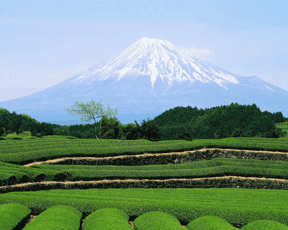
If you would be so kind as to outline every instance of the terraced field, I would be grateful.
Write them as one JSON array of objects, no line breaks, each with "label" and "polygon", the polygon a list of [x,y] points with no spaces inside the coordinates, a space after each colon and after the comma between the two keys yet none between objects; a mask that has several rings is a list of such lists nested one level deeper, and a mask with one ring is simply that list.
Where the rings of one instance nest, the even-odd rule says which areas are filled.
[{"label": "terraced field", "polygon": [[[258,138],[229,138],[218,140],[170,141],[152,142],[145,140],[130,141],[91,139],[73,139],[73,137],[46,136],[41,138],[12,140],[0,140],[0,217],[5,212],[6,218],[0,220],[2,229],[38,229],[36,226],[44,226],[51,230],[52,224],[59,225],[70,219],[75,221],[75,225],[68,228],[85,230],[94,229],[177,229],[181,228],[194,229],[288,229],[288,147],[287,138],[270,139]],[[20,204],[16,207],[10,208],[6,204]],[[49,223],[52,216],[56,223]],[[15,212],[20,214],[15,218]]]}]

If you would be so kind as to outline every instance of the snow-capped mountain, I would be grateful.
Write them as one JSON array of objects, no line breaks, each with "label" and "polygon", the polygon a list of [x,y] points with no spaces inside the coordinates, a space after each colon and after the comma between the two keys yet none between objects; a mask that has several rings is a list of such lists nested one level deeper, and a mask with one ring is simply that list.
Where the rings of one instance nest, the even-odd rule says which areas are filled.
[{"label": "snow-capped mountain", "polygon": [[[40,113],[54,115],[59,120],[61,116],[70,117],[64,110],[71,107],[75,101],[89,101],[93,99],[97,101],[102,100],[105,109],[107,104],[113,109],[118,108],[118,118],[124,118],[126,114],[145,114],[140,119],[146,119],[148,114],[150,119],[160,114],[166,110],[178,106],[188,106],[202,108],[233,103],[246,104],[256,104],[262,111],[267,110],[271,112],[281,111],[284,116],[288,116],[288,110],[287,106],[288,92],[256,77],[241,77],[216,67],[209,63],[201,60],[190,50],[175,46],[167,41],[144,37],[113,57],[95,66],[52,87],[22,98],[1,102],[0,106],[19,113],[27,113],[35,117]],[[79,119],[76,115],[73,119]]]},{"label": "snow-capped mountain", "polygon": [[226,73],[221,70],[214,67],[212,68],[208,65],[204,63],[200,63],[195,59],[182,55],[186,52],[184,50],[171,44],[170,42],[158,39],[153,39],[144,37],[117,55],[105,62],[90,69],[90,71],[72,81],[75,83],[85,81],[91,83],[96,80],[107,80],[108,78],[115,77],[119,80],[131,76],[136,77],[140,75],[148,76],[150,78],[152,87],[153,89],[156,79],[160,78],[164,83],[164,79],[168,80],[168,85],[172,85],[174,81],[179,82],[192,83],[196,80],[205,83],[212,81],[225,88],[221,83],[226,82],[239,83],[233,75]]}]

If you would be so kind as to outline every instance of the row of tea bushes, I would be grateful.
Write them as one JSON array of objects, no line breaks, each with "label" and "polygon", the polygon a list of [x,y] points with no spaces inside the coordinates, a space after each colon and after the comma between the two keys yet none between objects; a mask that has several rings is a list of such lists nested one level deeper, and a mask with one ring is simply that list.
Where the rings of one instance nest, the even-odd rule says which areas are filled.
[{"label": "row of tea bushes", "polygon": [[219,157],[220,158],[213,158],[209,160],[181,163],[173,164],[146,165],[139,166],[107,165],[85,165],[79,164],[81,165],[75,164],[68,165],[52,164],[54,163],[48,164],[39,164],[33,165],[27,168],[43,170],[51,169],[49,170],[57,170],[61,171],[70,169],[71,170],[75,169],[82,170],[115,170],[122,170],[120,171],[134,170],[139,171],[146,170],[144,171],[157,170],[161,171],[166,170],[173,170],[196,169],[200,169],[213,167],[224,166],[231,166],[236,168],[238,167],[258,168],[280,170],[288,170],[288,161],[270,161],[250,159],[223,158]]},{"label": "row of tea bushes", "polygon": [[200,161],[177,164],[165,164],[155,165],[135,166],[99,165],[67,165],[39,164],[29,167],[30,168],[42,170],[58,170],[58,171],[68,175],[67,180],[75,181],[78,180],[89,180],[94,179],[99,180],[104,179],[131,178],[139,179],[143,178],[156,179],[179,178],[194,178],[206,176],[212,177],[213,176],[233,175],[244,176],[259,176],[283,179],[288,179],[288,161],[280,162],[282,161],[267,161],[243,159],[214,158],[208,161]]},{"label": "row of tea bushes", "polygon": [[60,205],[59,205],[52,207],[41,213],[31,222],[25,226],[23,230],[47,230],[56,229],[79,230],[82,216],[82,213],[78,210],[73,207]]},{"label": "row of tea bushes", "polygon": [[[181,164],[190,162],[205,161],[210,160],[216,158],[234,158],[246,160],[248,159],[252,159],[270,162],[271,161],[288,161],[288,153],[267,151],[260,151],[250,150],[222,149],[214,148],[216,149],[203,149],[180,152],[176,152],[170,153],[171,152],[161,153],[149,153],[134,155],[125,155],[110,157],[69,157],[59,158],[52,160],[43,161],[37,163],[52,165],[96,165],[100,166],[107,165],[130,166],[128,167],[137,166],[150,165],[177,164]],[[33,162],[24,166],[28,166],[26,167],[32,166],[36,163]]]},{"label": "row of tea bushes", "polygon": [[31,212],[31,210],[27,207],[24,205],[17,203],[7,203],[9,204],[4,204],[0,205],[0,224],[1,230],[9,230],[16,229],[16,226],[23,225],[28,219]]},{"label": "row of tea bushes", "polygon": [[62,182],[54,181],[30,183],[26,183],[8,186],[4,186],[0,187],[1,194],[14,192],[35,191],[59,189],[78,189],[109,189],[113,188],[120,189],[135,188],[133,189],[142,188],[157,189],[168,188],[172,189],[179,188],[226,188],[249,189],[254,189],[258,190],[262,189],[279,190],[288,190],[288,185],[287,180],[268,178],[242,177],[234,176],[225,176],[221,177],[212,177],[187,179],[177,178],[162,180],[135,179],[113,180],[85,181],[68,181]]},{"label": "row of tea bushes", "polygon": [[31,215],[38,215],[53,206],[60,205],[67,205],[75,208],[83,214],[83,219],[96,210],[103,208],[117,208],[122,210],[132,217],[136,218],[148,212],[157,211],[168,213],[176,218],[185,225],[202,216],[209,215],[218,216],[226,220],[231,223],[243,226],[251,222],[258,220],[272,220],[283,224],[288,225],[287,202],[287,191],[282,190],[248,189],[243,189],[223,188],[219,189],[213,188],[208,189],[202,188],[197,188],[191,189],[187,188],[165,189],[150,189],[140,188],[112,189],[60,189],[40,191],[12,192],[1,195],[0,204],[13,203],[19,203],[28,207],[32,210]]},{"label": "row of tea bushes", "polygon": [[56,171],[58,170],[46,169],[38,169],[30,167],[26,167],[3,162],[0,162],[0,186],[4,186],[22,183],[29,182],[39,182],[45,180],[50,181],[57,180],[63,180],[68,176],[62,172]]},{"label": "row of tea bushes", "polygon": [[[288,145],[287,141],[279,140],[277,142],[268,139],[262,140],[261,139],[248,141],[247,139],[243,142],[241,137],[239,140],[226,138],[228,139],[214,140],[196,140],[191,142],[189,141],[165,141],[161,142],[139,141],[131,141],[107,140],[103,141],[93,140],[69,140],[45,141],[41,142],[29,141],[13,144],[13,141],[6,142],[5,144],[0,143],[0,161],[18,164],[27,164],[35,161],[56,159],[63,157],[103,157],[127,155],[133,156],[139,154],[148,153],[158,153],[186,151],[191,151],[205,147],[222,148],[226,148],[247,149],[245,150],[238,150],[238,154],[248,159],[253,158],[271,160],[276,154],[263,153],[259,152],[255,153],[248,151],[249,149],[285,152],[288,152]],[[288,160],[288,154],[277,154],[284,159]]]},{"label": "row of tea bushes", "polygon": [[[3,145],[0,143],[1,148],[0,153],[0,162],[8,162],[18,164],[27,164],[37,160],[39,161],[44,160],[55,159],[61,157],[81,157],[85,156],[94,157],[98,157],[117,156],[125,154],[132,155],[138,154],[146,152],[155,152],[176,151],[180,150],[184,148],[190,148],[188,141],[183,141],[176,143],[167,143],[163,142],[158,144],[147,142],[139,143],[135,142],[131,144],[131,142],[123,143],[100,143],[96,141],[89,141],[91,145],[88,145],[81,140],[74,142],[70,141],[66,142],[64,147],[63,142],[52,143],[46,141],[45,146],[40,146],[40,142],[39,144],[33,143],[36,145],[29,146],[29,142],[26,142],[21,145]],[[168,149],[172,148],[172,150]]]},{"label": "row of tea bushes", "polygon": [[[183,230],[183,226],[181,226],[181,225],[178,219],[177,219],[173,216],[167,213],[156,211],[152,211],[142,215],[135,219],[134,223],[135,229],[140,230],[158,230],[162,229],[169,230]],[[187,228],[189,229],[188,226],[187,224]]]},{"label": "row of tea bushes", "polygon": [[[4,204],[0,205],[0,218],[1,230],[23,229],[24,230],[48,230],[52,229],[83,230],[106,230],[110,229],[117,230],[132,230],[133,228],[128,224],[129,216],[124,211],[116,208],[110,208],[98,209],[87,216],[84,220],[84,224],[81,226],[82,213],[74,207],[63,205],[57,205],[49,208],[37,216],[34,220],[27,224],[31,210],[25,206],[20,204],[15,203],[13,204]],[[183,227],[178,219],[168,213],[157,211],[151,211],[141,215],[134,220],[134,229],[137,230],[183,230]],[[214,230],[218,229],[229,230],[234,230],[238,229],[221,217],[210,215],[206,215],[195,219],[186,226],[190,230]],[[240,229],[247,230],[288,230],[288,226],[271,220],[258,220],[249,223]],[[24,228],[22,226],[26,224]]]},{"label": "row of tea bushes", "polygon": [[84,230],[114,230],[133,230],[133,229],[128,222],[129,218],[128,214],[126,213],[122,210],[115,208],[105,208],[96,211],[92,213],[88,216],[85,219],[84,226]]},{"label": "row of tea bushes", "polygon": [[[217,229],[226,230],[235,230],[240,229],[234,227],[225,220],[217,216],[203,216],[199,218],[198,218],[191,222],[187,225],[187,228],[193,230],[219,230]],[[241,228],[241,230],[288,230],[288,226],[285,225],[274,221],[268,220],[257,220],[259,221],[254,221],[248,224]]]},{"label": "row of tea bushes", "polygon": [[37,164],[31,167],[27,167],[1,162],[0,163],[0,186],[6,186],[29,182],[54,181],[62,181],[66,180],[73,181],[87,181],[111,179],[156,179],[161,180],[175,178],[173,179],[212,177],[216,177],[228,175],[231,176],[260,177],[284,179],[288,179],[288,162],[252,160],[244,159],[213,158],[212,160],[206,161],[201,161],[179,164],[135,166],[126,166],[106,165],[102,166],[98,165],[63,165]]}]

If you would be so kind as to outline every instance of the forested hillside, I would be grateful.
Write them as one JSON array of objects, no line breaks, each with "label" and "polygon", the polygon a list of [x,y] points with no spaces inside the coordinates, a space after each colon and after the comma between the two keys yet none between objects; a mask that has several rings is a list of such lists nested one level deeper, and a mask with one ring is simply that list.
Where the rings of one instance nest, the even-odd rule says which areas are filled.
[{"label": "forested hillside", "polygon": [[199,139],[208,139],[243,136],[244,137],[272,137],[276,138],[286,135],[281,130],[276,128],[275,123],[288,121],[288,118],[284,118],[282,112],[271,113],[267,111],[262,112],[256,104],[250,105],[241,105],[233,103],[229,105],[219,106],[203,110],[196,107],[176,107],[164,112],[152,120],[142,121],[141,125],[136,122],[125,125],[122,125],[115,117],[109,118],[102,116],[101,120],[96,122],[96,134],[94,124],[61,126],[61,125],[39,122],[27,115],[23,114],[10,113],[7,109],[0,108],[0,136],[4,137],[8,134],[13,133],[19,134],[26,131],[30,132],[32,136],[40,137],[46,135],[68,135],[80,138],[95,138],[95,134],[103,139],[125,139],[129,140],[138,139],[147,139],[152,141],[184,139],[188,140]]},{"label": "forested hillside", "polygon": [[229,105],[219,106],[203,110],[196,107],[192,108],[190,106],[186,107],[177,107],[164,112],[153,120],[157,126],[161,127],[162,133],[168,139],[174,139],[178,135],[189,137],[193,139],[200,139],[223,138],[231,136],[245,136],[249,137],[256,136],[276,137],[281,136],[281,132],[276,130],[275,122],[276,123],[288,121],[288,119],[283,117],[282,112],[271,113],[267,111],[262,112],[256,104],[250,105],[241,105],[233,103]]}]

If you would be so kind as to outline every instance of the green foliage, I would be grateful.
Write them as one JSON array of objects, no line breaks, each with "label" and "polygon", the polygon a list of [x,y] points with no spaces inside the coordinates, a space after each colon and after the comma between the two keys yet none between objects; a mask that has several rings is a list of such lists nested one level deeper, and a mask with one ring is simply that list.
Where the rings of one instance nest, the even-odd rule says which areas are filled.
[{"label": "green foliage", "polygon": [[180,139],[192,141],[192,137],[191,136],[188,132],[182,132],[184,133],[177,134],[177,138]]},{"label": "green foliage", "polygon": [[123,132],[125,136],[125,139],[128,140],[134,140],[138,139],[138,129],[136,124],[132,123],[127,123],[129,124],[123,125]]},{"label": "green foliage", "polygon": [[265,133],[271,130],[275,129],[275,125],[269,117],[262,114],[260,109],[254,104],[250,106],[234,104],[228,106],[214,107],[211,109],[206,111],[204,115],[197,118],[192,126],[193,130],[196,134],[195,138],[199,139],[203,139],[207,138],[211,139],[216,137],[223,138],[231,136],[247,136],[251,137],[257,135],[257,133]]},{"label": "green foliage", "polygon": [[22,139],[24,140],[35,139],[39,139],[39,137],[31,136],[27,136]]},{"label": "green foliage", "polygon": [[283,122],[285,122],[286,119],[284,117],[282,113],[283,112],[275,112],[277,113],[273,113],[274,123]]},{"label": "green foliage", "polygon": [[257,135],[265,137],[271,136],[283,136],[283,133],[277,132],[276,129],[275,122],[286,121],[281,112],[271,113],[267,111],[262,112],[255,104],[251,105],[241,105],[232,103],[229,105],[219,106],[203,110],[204,109],[198,110],[197,107],[193,108],[188,106],[187,108],[181,107],[176,107],[167,111],[156,117],[153,120],[161,129],[159,136],[161,140],[190,139],[202,139],[223,138],[231,136],[234,137],[253,137]]},{"label": "green foliage", "polygon": [[[71,110],[67,109],[66,111],[71,114],[75,113],[79,115],[84,116],[84,118],[80,118],[80,121],[85,121],[89,122],[92,119],[94,119],[95,131],[95,136],[98,140],[98,138],[96,134],[96,119],[101,117],[104,115],[108,117],[112,116],[110,115],[115,115],[118,113],[117,110],[117,108],[114,112],[108,105],[108,107],[107,111],[104,111],[100,102],[95,104],[95,100],[91,99],[92,100],[88,103],[89,102],[83,103],[84,102],[78,103],[80,102],[76,101],[74,106],[75,106],[81,109],[75,109],[74,110],[73,105]],[[94,116],[97,115],[96,117]]]},{"label": "green foliage", "polygon": [[49,208],[43,212],[38,216],[28,225],[26,225],[24,229],[27,230],[36,230],[40,229],[44,230],[55,229],[79,229],[81,220],[82,214],[78,209],[67,205],[56,205],[54,206]]},{"label": "green foliage", "polygon": [[147,121],[143,120],[140,127],[136,120],[135,120],[137,131],[138,129],[139,136],[140,138],[147,139],[151,141],[158,141],[160,140],[159,137],[160,128],[156,125],[154,121],[152,120],[149,121],[149,117]]},{"label": "green foliage", "polygon": [[270,131],[263,134],[262,136],[268,138],[275,138],[284,137],[286,133],[287,132],[283,132],[281,129],[277,128],[275,129],[274,129]]},{"label": "green foliage", "polygon": [[100,137],[103,139],[120,139],[123,134],[122,125],[116,118],[115,120],[115,116],[112,118],[108,118],[107,115],[103,115],[101,120],[100,123]]},{"label": "green foliage", "polygon": [[177,125],[186,123],[191,121],[191,119],[196,118],[200,116],[203,116],[205,112],[203,109],[198,110],[197,107],[192,108],[189,106],[185,107],[176,107],[172,109],[166,111],[160,115],[155,117],[153,120],[157,126],[167,126],[165,125],[173,126],[177,126]]},{"label": "green foliage", "polygon": [[129,224],[128,222],[129,218],[128,214],[122,210],[115,208],[103,208],[105,209],[100,209],[92,213],[88,216],[85,219],[85,230],[93,230],[91,229],[104,230],[112,229],[119,230],[133,230],[133,229]]},{"label": "green foliage", "polygon": [[233,132],[232,133],[231,137],[243,137],[247,136],[247,132],[246,134],[242,129],[238,128],[235,128]]},{"label": "green foliage", "polygon": [[0,205],[0,214],[1,218],[0,220],[1,230],[19,229],[19,224],[27,215],[28,217],[30,213],[31,215],[31,210],[27,207],[24,205],[17,203],[9,203]]},{"label": "green foliage", "polygon": [[206,216],[202,216],[190,222],[187,226],[190,229],[200,230],[201,229],[213,229],[238,230],[238,228],[232,226],[229,222],[222,218],[218,216],[208,215],[204,215]]},{"label": "green foliage", "polygon": [[159,134],[162,140],[178,140],[182,139],[184,140],[188,140],[192,141],[193,132],[188,122],[187,123],[180,125],[170,126],[168,125],[161,127]]},{"label": "green foliage", "polygon": [[183,229],[183,226],[181,226],[179,220],[172,215],[164,212],[154,211],[153,211],[143,214],[135,219],[134,222],[135,228],[141,230],[148,229],[153,230],[164,229],[175,230],[179,230]]},{"label": "green foliage", "polygon": [[23,113],[22,116],[28,118],[29,120],[33,118],[27,114]]},{"label": "green foliage", "polygon": [[249,223],[242,228],[240,229],[245,230],[287,230],[288,228],[288,226],[272,220],[258,220]]},{"label": "green foliage", "polygon": [[99,135],[100,122],[96,122],[95,124],[87,124],[83,125],[83,124],[78,125],[73,125],[65,126],[68,134],[66,135],[74,136],[80,138],[95,138],[95,127],[96,129],[96,136],[100,136]]},{"label": "green foliage", "polygon": [[[271,113],[267,111],[262,112],[255,104],[251,105],[241,105],[233,104],[215,107],[203,110],[203,109],[198,110],[197,107],[176,107],[165,112],[154,118],[154,120],[144,121],[141,125],[130,123],[126,125],[122,125],[122,134],[117,135],[115,128],[110,128],[104,136],[125,140],[147,139],[150,140],[175,140],[182,139],[186,140],[199,139],[206,139],[232,137],[253,137],[257,136],[266,137],[273,137],[275,138],[284,136],[283,132],[277,131],[275,123],[285,122],[288,118],[284,118],[282,112]],[[19,115],[14,112],[10,113],[7,109],[0,108],[0,136],[5,136],[11,133],[20,134],[24,132],[30,132],[32,136],[36,137],[39,132],[41,136],[50,135],[65,135],[74,136],[80,138],[93,138],[98,135],[100,136],[100,121],[93,124],[64,126],[42,122],[38,122],[25,114]],[[84,103],[81,112],[88,111],[93,104],[88,108]],[[99,111],[108,118],[110,114],[106,111]],[[88,118],[93,116],[90,114]]]},{"label": "green foliage", "polygon": [[65,126],[61,126],[63,127],[58,127],[54,129],[53,130],[53,135],[68,135],[69,133],[69,128]]},{"label": "green foliage", "polygon": [[[230,223],[235,223],[244,224],[259,220],[272,220],[287,225],[287,192],[283,190],[263,189],[247,189],[225,188],[201,188],[161,189],[164,191],[159,193],[158,189],[150,189],[148,194],[146,189],[129,189],[129,197],[127,197],[127,189],[112,189],[96,189],[87,189],[81,195],[81,199],[79,199],[79,189],[64,189],[60,191],[52,188],[49,192],[45,191],[8,192],[10,193],[1,194],[0,204],[4,204],[13,202],[22,204],[30,209],[33,214],[38,215],[28,226],[35,220],[42,220],[42,227],[33,226],[37,229],[61,229],[79,229],[81,221],[81,212],[84,219],[86,213],[93,216],[93,212],[106,207],[121,209],[130,216],[136,216],[141,224],[145,224],[144,220],[148,220],[147,226],[153,221],[157,230],[164,229],[173,229],[165,224],[171,223],[171,217],[161,222],[164,225],[162,229],[155,220],[159,218],[159,215],[148,215],[153,211],[164,212],[174,217],[178,220],[186,221],[187,225],[191,222],[203,216],[210,215],[218,216]],[[49,208],[57,206],[60,204],[70,206],[76,209],[80,211],[79,215],[75,216],[71,207],[64,212]],[[19,211],[10,216],[0,214],[3,220],[10,221]],[[264,222],[260,224],[258,229],[264,229],[269,224]],[[73,219],[78,224],[70,227],[67,223]],[[210,229],[205,227],[209,224],[211,220],[202,222],[208,224],[199,229]],[[18,218],[21,219],[29,214],[29,212]],[[267,204],[271,199],[271,205],[267,209]],[[255,225],[248,229],[256,229]],[[64,224],[58,228],[60,222]],[[17,207],[11,210],[18,210]],[[55,225],[52,228],[52,221]],[[95,223],[100,223],[98,219]],[[86,218],[84,224],[86,226]],[[184,228],[179,224],[182,229]]]},{"label": "green foliage", "polygon": [[37,133],[36,136],[37,137],[41,138],[42,137],[41,133]]},{"label": "green foliage", "polygon": [[0,113],[5,113],[9,114],[10,112],[6,109],[4,108],[0,108]]}]

